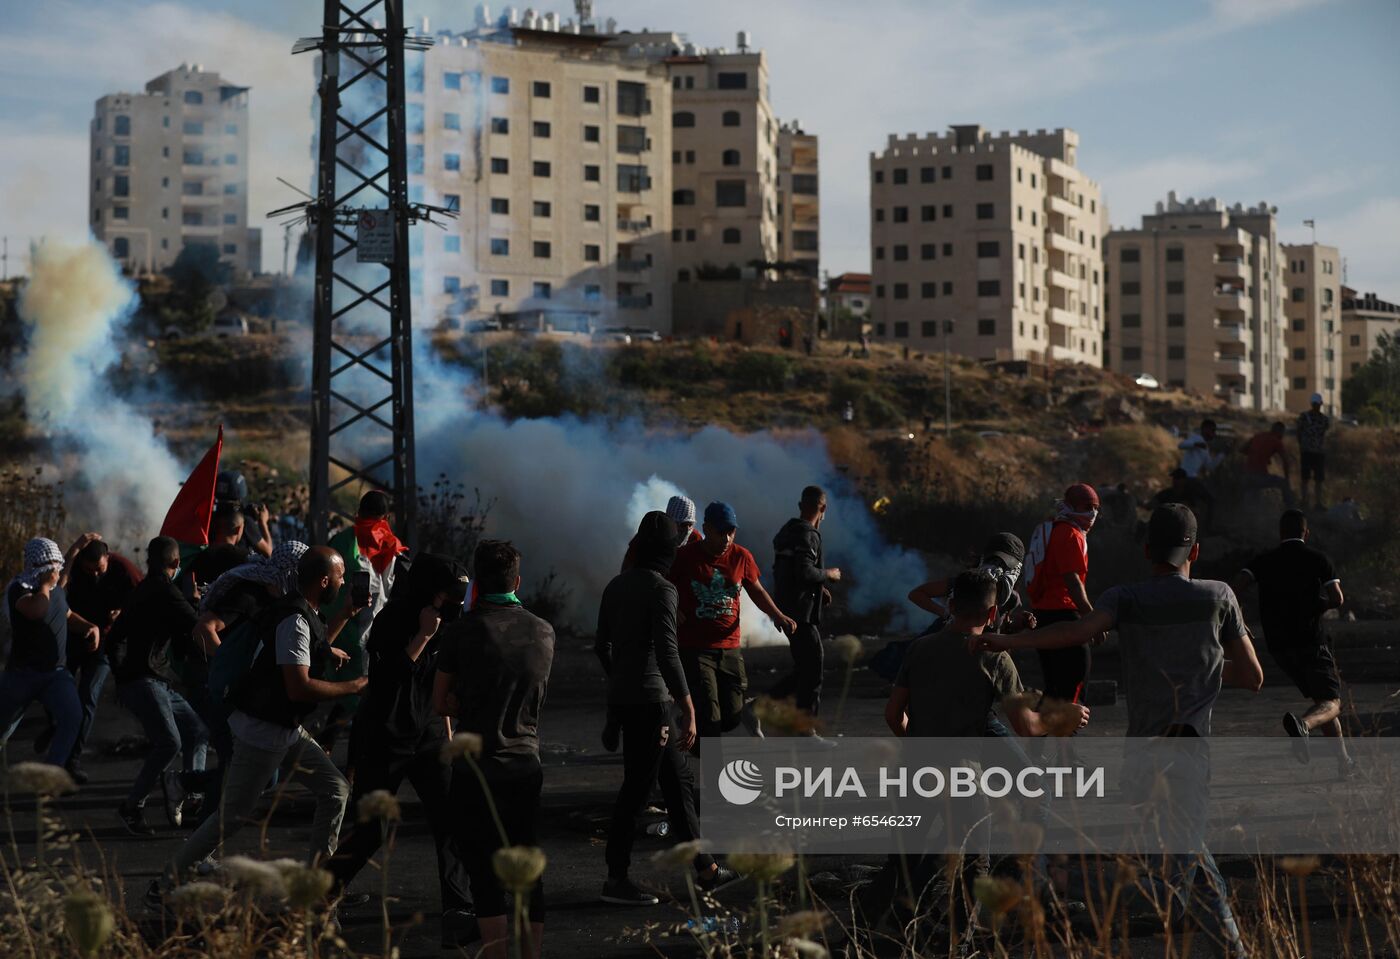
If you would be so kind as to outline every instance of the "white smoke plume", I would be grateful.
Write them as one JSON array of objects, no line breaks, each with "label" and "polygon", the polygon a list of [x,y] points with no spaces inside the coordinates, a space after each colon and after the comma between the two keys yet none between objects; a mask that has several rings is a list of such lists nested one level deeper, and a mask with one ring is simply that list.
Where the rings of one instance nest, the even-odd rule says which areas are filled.
[{"label": "white smoke plume", "polygon": [[156,436],[151,420],[111,393],[104,375],[121,357],[114,335],[116,328],[134,306],[135,292],[101,244],[67,244],[51,241],[36,249],[29,278],[18,304],[29,342],[18,363],[18,374],[29,420],[48,433],[56,451],[76,457],[70,488],[92,502],[97,529],[110,539],[123,535],[150,536],[158,529],[184,475],[166,445]]},{"label": "white smoke plume", "polygon": [[[415,364],[418,470],[421,479],[443,473],[494,500],[486,534],[513,540],[523,552],[523,575],[528,585],[552,568],[571,589],[570,624],[591,631],[602,589],[618,570],[628,542],[646,510],[664,508],[670,495],[683,492],[695,501],[700,512],[715,499],[731,503],[739,518],[738,542],[752,551],[771,591],[772,538],[786,520],[795,515],[802,487],[815,483],[828,489],[829,507],[823,529],[825,565],[841,567],[849,580],[838,587],[852,611],[866,613],[887,605],[903,612],[907,590],[923,581],[927,571],[919,556],[886,544],[866,508],[835,469],[817,432],[781,438],[767,433],[738,434],[716,427],[689,432],[650,429],[636,420],[611,424],[574,418],[508,420],[473,408],[463,392],[471,381],[465,372],[445,367],[421,350]],[[746,642],[781,641],[774,627],[746,600],[741,614]]]}]

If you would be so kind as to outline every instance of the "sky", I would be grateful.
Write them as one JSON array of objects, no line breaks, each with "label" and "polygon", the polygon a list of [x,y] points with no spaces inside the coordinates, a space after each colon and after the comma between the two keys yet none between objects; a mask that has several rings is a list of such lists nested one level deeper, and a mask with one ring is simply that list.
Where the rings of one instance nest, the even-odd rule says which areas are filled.
[{"label": "sky", "polygon": [[[939,132],[953,124],[978,123],[993,131],[1070,126],[1080,134],[1079,166],[1101,184],[1114,226],[1134,226],[1166,193],[1277,206],[1283,240],[1306,243],[1314,235],[1301,221],[1314,219],[1317,241],[1341,247],[1350,286],[1400,301],[1400,62],[1392,46],[1400,31],[1400,4],[1393,0],[1000,0],[704,0],[595,0],[595,16],[616,18],[621,29],[670,29],[705,47],[733,46],[741,28],[767,53],[774,111],[820,137],[822,266],[832,274],[869,269],[867,158],[893,134]],[[42,3],[0,2],[0,236],[9,237],[11,273],[30,238],[83,235],[87,213],[88,126],[95,100],[109,92],[138,91],[153,77],[188,60],[251,88],[251,218],[299,199],[277,176],[305,187],[311,182],[311,58],[289,54],[293,39],[319,32],[319,0],[46,0]],[[474,4],[461,0],[406,0],[409,18],[430,17],[434,29],[469,28]],[[281,268],[281,225],[264,219],[264,268]],[[560,0],[535,8],[572,17],[572,5]]]}]

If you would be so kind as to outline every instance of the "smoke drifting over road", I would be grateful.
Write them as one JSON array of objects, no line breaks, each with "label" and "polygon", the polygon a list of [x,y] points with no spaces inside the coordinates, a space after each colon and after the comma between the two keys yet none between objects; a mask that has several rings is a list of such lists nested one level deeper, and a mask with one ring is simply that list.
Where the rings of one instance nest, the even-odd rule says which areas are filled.
[{"label": "smoke drifting over road", "polygon": [[183,475],[167,446],[155,434],[152,421],[111,392],[105,374],[121,357],[113,332],[135,304],[135,292],[103,247],[97,243],[69,244],[50,242],[36,249],[30,277],[19,301],[19,313],[26,327],[27,345],[16,366],[29,420],[48,433],[56,452],[75,457],[75,469],[67,471],[76,496],[90,498],[98,527],[109,539],[121,535],[151,536],[158,529]]}]

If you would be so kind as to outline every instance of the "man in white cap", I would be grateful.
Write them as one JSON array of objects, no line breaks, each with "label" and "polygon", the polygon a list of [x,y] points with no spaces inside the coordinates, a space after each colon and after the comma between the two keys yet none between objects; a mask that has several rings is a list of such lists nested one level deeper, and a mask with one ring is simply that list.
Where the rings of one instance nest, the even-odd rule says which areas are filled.
[{"label": "man in white cap", "polygon": [[[674,521],[678,529],[678,539],[675,545],[678,548],[700,540],[702,536],[696,528],[696,507],[692,500],[682,494],[670,497],[664,513]],[[635,564],[635,536],[633,541],[630,541],[621,566],[622,573],[628,570]]]},{"label": "man in white cap", "polygon": [[98,627],[69,610],[65,592],[69,571],[78,552],[99,536],[90,532],[79,539],[65,555],[51,539],[35,538],[25,543],[23,571],[10,582],[5,593],[5,609],[13,635],[10,655],[0,679],[0,743],[7,739],[32,701],[40,701],[51,716],[56,728],[50,740],[46,760],[49,764],[61,766],[67,763],[83,717],[74,679],[66,667],[70,632],[88,650],[96,649],[99,637]]},{"label": "man in white cap", "polygon": [[1296,433],[1301,453],[1300,460],[1302,507],[1307,508],[1307,487],[1310,476],[1315,480],[1314,508],[1324,510],[1322,488],[1325,478],[1325,436],[1330,426],[1330,418],[1322,412],[1323,396],[1315,392],[1310,399],[1311,408],[1300,415],[1297,420]]}]

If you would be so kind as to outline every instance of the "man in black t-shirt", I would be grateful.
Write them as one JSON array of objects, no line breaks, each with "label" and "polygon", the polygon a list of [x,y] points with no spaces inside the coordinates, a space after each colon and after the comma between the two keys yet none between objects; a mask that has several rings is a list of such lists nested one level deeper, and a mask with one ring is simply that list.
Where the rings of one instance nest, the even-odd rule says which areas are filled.
[{"label": "man in black t-shirt", "polygon": [[[1280,518],[1281,545],[1252,560],[1232,582],[1237,595],[1256,582],[1260,593],[1260,612],[1266,643],[1274,659],[1305,696],[1313,700],[1314,706],[1301,716],[1286,712],[1283,719],[1285,729],[1295,740],[1295,754],[1301,763],[1309,760],[1307,737],[1319,727],[1324,735],[1341,739],[1340,706],[1340,684],[1335,661],[1321,626],[1323,612],[1340,607],[1344,600],[1341,585],[1326,554],[1308,546],[1309,526],[1304,512],[1290,508]],[[1340,753],[1344,774],[1351,772],[1344,742]]]},{"label": "man in black t-shirt", "polygon": [[[474,552],[474,570],[479,591],[474,608],[444,630],[434,686],[434,705],[440,715],[451,718],[454,731],[481,737],[481,752],[476,761],[490,791],[490,805],[476,773],[460,758],[452,770],[451,805],[456,817],[453,826],[465,858],[483,942],[504,942],[511,908],[491,863],[494,852],[504,845],[537,847],[536,828],[542,781],[539,753],[538,723],[552,664],[555,636],[551,625],[524,609],[516,595],[520,582],[520,552],[507,541],[484,540]],[[542,881],[536,881],[529,897],[530,942],[524,953],[539,955],[544,915]]]}]

